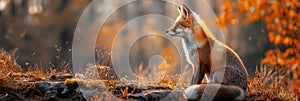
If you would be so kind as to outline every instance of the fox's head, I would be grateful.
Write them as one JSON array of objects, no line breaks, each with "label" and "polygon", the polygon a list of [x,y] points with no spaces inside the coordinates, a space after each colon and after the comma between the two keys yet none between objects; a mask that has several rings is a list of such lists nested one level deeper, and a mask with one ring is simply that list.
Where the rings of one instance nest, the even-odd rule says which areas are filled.
[{"label": "fox's head", "polygon": [[194,27],[196,23],[195,23],[196,21],[194,17],[193,13],[188,7],[183,4],[179,7],[178,8],[179,15],[176,19],[175,24],[168,30],[166,32],[168,35],[178,37],[185,37],[187,34],[192,33],[193,29],[194,30],[193,26]]},{"label": "fox's head", "polygon": [[[186,6],[186,5],[183,4],[179,7],[178,8],[179,15],[176,19],[175,23],[170,29],[166,31],[167,34],[174,37],[179,37],[183,38],[189,35],[189,34],[193,34],[192,36],[195,38],[198,43],[202,43],[206,41],[207,37],[207,36],[204,31],[204,29],[206,28],[207,30],[206,26],[202,26],[205,25],[203,21],[201,20],[199,16]],[[202,27],[206,27],[203,29]]]}]

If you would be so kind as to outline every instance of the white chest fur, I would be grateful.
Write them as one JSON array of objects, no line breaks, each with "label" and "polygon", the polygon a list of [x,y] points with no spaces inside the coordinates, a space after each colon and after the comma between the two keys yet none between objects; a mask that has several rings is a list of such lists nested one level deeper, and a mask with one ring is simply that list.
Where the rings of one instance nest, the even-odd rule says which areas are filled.
[{"label": "white chest fur", "polygon": [[187,35],[186,37],[182,38],[182,45],[185,56],[188,62],[189,61],[192,63],[197,63],[199,61],[198,58],[197,50],[198,46],[196,41],[194,39],[192,35]]},{"label": "white chest fur", "polygon": [[188,48],[187,47],[186,43],[184,41],[186,40],[182,39],[182,45],[185,56],[186,59],[189,64],[192,65],[193,69],[195,68],[193,63],[190,57],[191,54],[190,53],[191,50]]},{"label": "white chest fur", "polygon": [[[202,42],[199,43],[195,41],[195,39],[193,35],[190,30],[186,29],[184,31],[186,35],[186,36],[182,38],[182,45],[185,56],[185,57],[187,61],[193,68],[193,72],[194,74],[200,71],[198,69],[199,67],[199,57],[198,50],[196,49],[203,47],[206,42],[206,40]],[[210,80],[209,80],[207,75],[205,75],[207,81],[210,82]],[[197,76],[196,78],[198,78]]]},{"label": "white chest fur", "polygon": [[182,40],[182,45],[186,60],[187,60],[188,64],[190,64],[191,65],[193,69],[193,73],[196,73],[197,71],[199,59],[198,58],[197,49],[197,45],[193,38],[191,37],[193,36],[188,36],[184,38],[182,38],[181,42]]}]

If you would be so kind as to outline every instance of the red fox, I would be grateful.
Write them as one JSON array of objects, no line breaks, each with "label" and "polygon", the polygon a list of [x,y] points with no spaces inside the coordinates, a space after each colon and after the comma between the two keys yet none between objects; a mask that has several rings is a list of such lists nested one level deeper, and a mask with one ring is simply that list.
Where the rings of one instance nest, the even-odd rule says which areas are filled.
[{"label": "red fox", "polygon": [[[245,94],[247,86],[248,73],[243,63],[238,55],[231,49],[227,46],[216,39],[206,25],[200,18],[199,16],[183,4],[178,9],[180,15],[177,18],[174,26],[167,31],[166,32],[169,36],[174,37],[178,37],[182,39],[182,44],[185,55],[188,63],[192,65],[194,72],[192,80],[192,84],[196,84],[189,87],[185,90],[189,100],[200,100],[201,96],[204,95],[210,97],[214,97],[210,100],[242,100],[245,98]],[[207,80],[207,84],[200,84],[205,76]],[[209,94],[211,90],[216,90],[215,94]],[[204,92],[205,88],[208,89],[208,92]]]}]

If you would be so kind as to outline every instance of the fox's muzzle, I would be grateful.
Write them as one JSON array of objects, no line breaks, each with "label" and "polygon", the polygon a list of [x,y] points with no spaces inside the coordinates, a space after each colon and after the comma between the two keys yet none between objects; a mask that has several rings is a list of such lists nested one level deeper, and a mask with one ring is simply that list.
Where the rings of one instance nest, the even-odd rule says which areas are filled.
[{"label": "fox's muzzle", "polygon": [[177,34],[176,31],[172,30],[168,30],[165,32],[169,35],[173,36]]},{"label": "fox's muzzle", "polygon": [[184,34],[180,34],[184,31],[181,29],[169,29],[171,30],[167,30],[166,33],[171,36],[175,36],[180,37],[184,36]]}]

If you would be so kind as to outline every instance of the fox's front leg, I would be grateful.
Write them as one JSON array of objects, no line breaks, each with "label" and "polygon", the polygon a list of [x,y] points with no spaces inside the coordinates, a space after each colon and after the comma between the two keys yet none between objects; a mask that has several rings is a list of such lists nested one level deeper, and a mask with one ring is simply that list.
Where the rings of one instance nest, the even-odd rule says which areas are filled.
[{"label": "fox's front leg", "polygon": [[198,64],[196,68],[199,68],[195,70],[194,68],[194,72],[192,80],[192,83],[190,84],[201,84],[202,81],[204,77],[207,72],[206,65],[202,64],[204,65],[201,64]]}]

